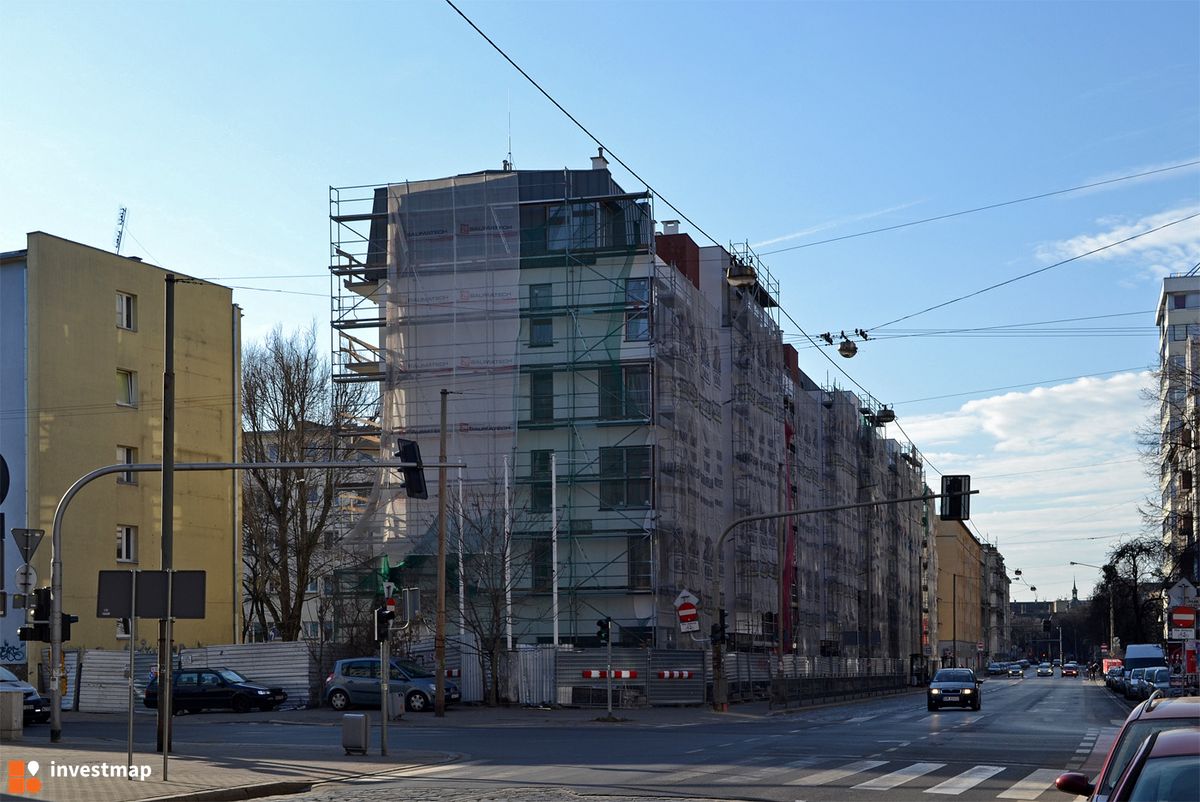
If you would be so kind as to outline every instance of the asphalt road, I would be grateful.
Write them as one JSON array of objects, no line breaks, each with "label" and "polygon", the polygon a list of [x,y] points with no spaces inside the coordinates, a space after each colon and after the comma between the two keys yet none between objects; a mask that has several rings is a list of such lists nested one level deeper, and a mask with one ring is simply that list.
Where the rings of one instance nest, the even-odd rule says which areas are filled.
[{"label": "asphalt road", "polygon": [[954,796],[961,800],[1069,800],[1052,786],[1056,775],[1081,765],[1105,730],[1117,727],[1130,707],[1100,685],[1074,678],[1035,678],[1030,670],[1026,679],[990,678],[983,684],[982,709],[927,712],[923,696],[912,694],[745,721],[734,712],[722,720],[652,726],[633,723],[567,728],[533,726],[467,730],[426,726],[419,731],[425,748],[460,752],[464,757],[452,764],[398,772],[391,776],[321,787],[291,800],[302,802],[409,799],[448,800],[570,800],[582,795],[599,798],[763,800],[781,802],[932,800]]}]

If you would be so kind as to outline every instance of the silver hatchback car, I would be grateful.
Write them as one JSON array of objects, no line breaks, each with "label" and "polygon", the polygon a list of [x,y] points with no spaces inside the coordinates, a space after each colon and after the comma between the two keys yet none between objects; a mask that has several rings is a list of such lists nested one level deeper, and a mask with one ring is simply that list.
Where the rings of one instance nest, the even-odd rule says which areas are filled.
[{"label": "silver hatchback car", "polygon": [[[381,705],[379,674],[380,659],[376,658],[352,658],[337,661],[325,682],[323,697],[334,710],[344,710],[354,705],[377,707]],[[407,711],[418,712],[432,709],[435,697],[435,674],[417,664],[406,660],[392,660],[389,681],[389,693],[402,693]],[[461,700],[461,692],[454,682],[445,680],[445,698],[447,703],[455,703]]]}]

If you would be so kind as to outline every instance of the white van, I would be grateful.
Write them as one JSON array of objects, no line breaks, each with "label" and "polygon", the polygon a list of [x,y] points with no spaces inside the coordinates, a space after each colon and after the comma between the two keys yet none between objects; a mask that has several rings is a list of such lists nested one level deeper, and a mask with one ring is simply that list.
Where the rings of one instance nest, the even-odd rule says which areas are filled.
[{"label": "white van", "polygon": [[1128,696],[1131,692],[1130,680],[1133,669],[1154,667],[1166,665],[1163,647],[1159,644],[1128,644],[1125,649],[1125,654],[1122,669],[1122,679],[1119,683],[1118,692]]}]

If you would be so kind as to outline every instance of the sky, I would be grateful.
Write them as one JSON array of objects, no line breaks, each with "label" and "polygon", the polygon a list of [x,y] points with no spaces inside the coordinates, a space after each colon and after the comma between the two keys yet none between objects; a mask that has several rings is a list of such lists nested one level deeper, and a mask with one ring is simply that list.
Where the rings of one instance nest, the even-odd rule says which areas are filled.
[{"label": "sky", "polygon": [[[1155,411],[1145,398],[1158,348],[1154,316],[1163,277],[1200,265],[1200,3],[1192,2],[456,2],[457,7],[591,133],[580,130],[444,1],[46,2],[0,0],[0,251],[20,249],[33,230],[112,250],[119,208],[129,209],[121,253],[235,288],[248,346],[279,325],[287,331],[329,323],[329,189],[497,169],[510,152],[517,169],[586,168],[602,141],[618,182],[627,190],[653,189],[657,220],[676,219],[700,244],[750,243],[778,283],[785,339],[799,349],[802,369],[819,382],[869,394],[898,414],[886,434],[916,444],[935,488],[942,472],[973,475],[972,529],[1022,572],[1010,595],[1021,601],[1089,595],[1100,571],[1068,562],[1102,564],[1113,545],[1143,531],[1137,506],[1157,490],[1138,454],[1136,433]],[[856,357],[843,360],[816,335],[866,330]]]}]

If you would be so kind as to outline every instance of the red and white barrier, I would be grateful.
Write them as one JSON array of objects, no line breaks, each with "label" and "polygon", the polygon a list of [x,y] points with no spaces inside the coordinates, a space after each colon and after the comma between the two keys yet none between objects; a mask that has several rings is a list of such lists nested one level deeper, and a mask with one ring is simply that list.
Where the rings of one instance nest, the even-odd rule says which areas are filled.
[{"label": "red and white barrier", "polygon": [[[637,670],[614,670],[610,673],[613,679],[632,679],[637,678]],[[603,679],[608,677],[608,672],[604,670],[582,670],[582,677],[586,679]]]},{"label": "red and white barrier", "polygon": [[657,672],[658,679],[691,679],[695,677],[695,672],[688,670],[664,670]]},{"label": "red and white barrier", "polygon": [[456,678],[461,676],[461,669],[457,668],[446,668],[445,671],[445,677],[451,677]]}]

